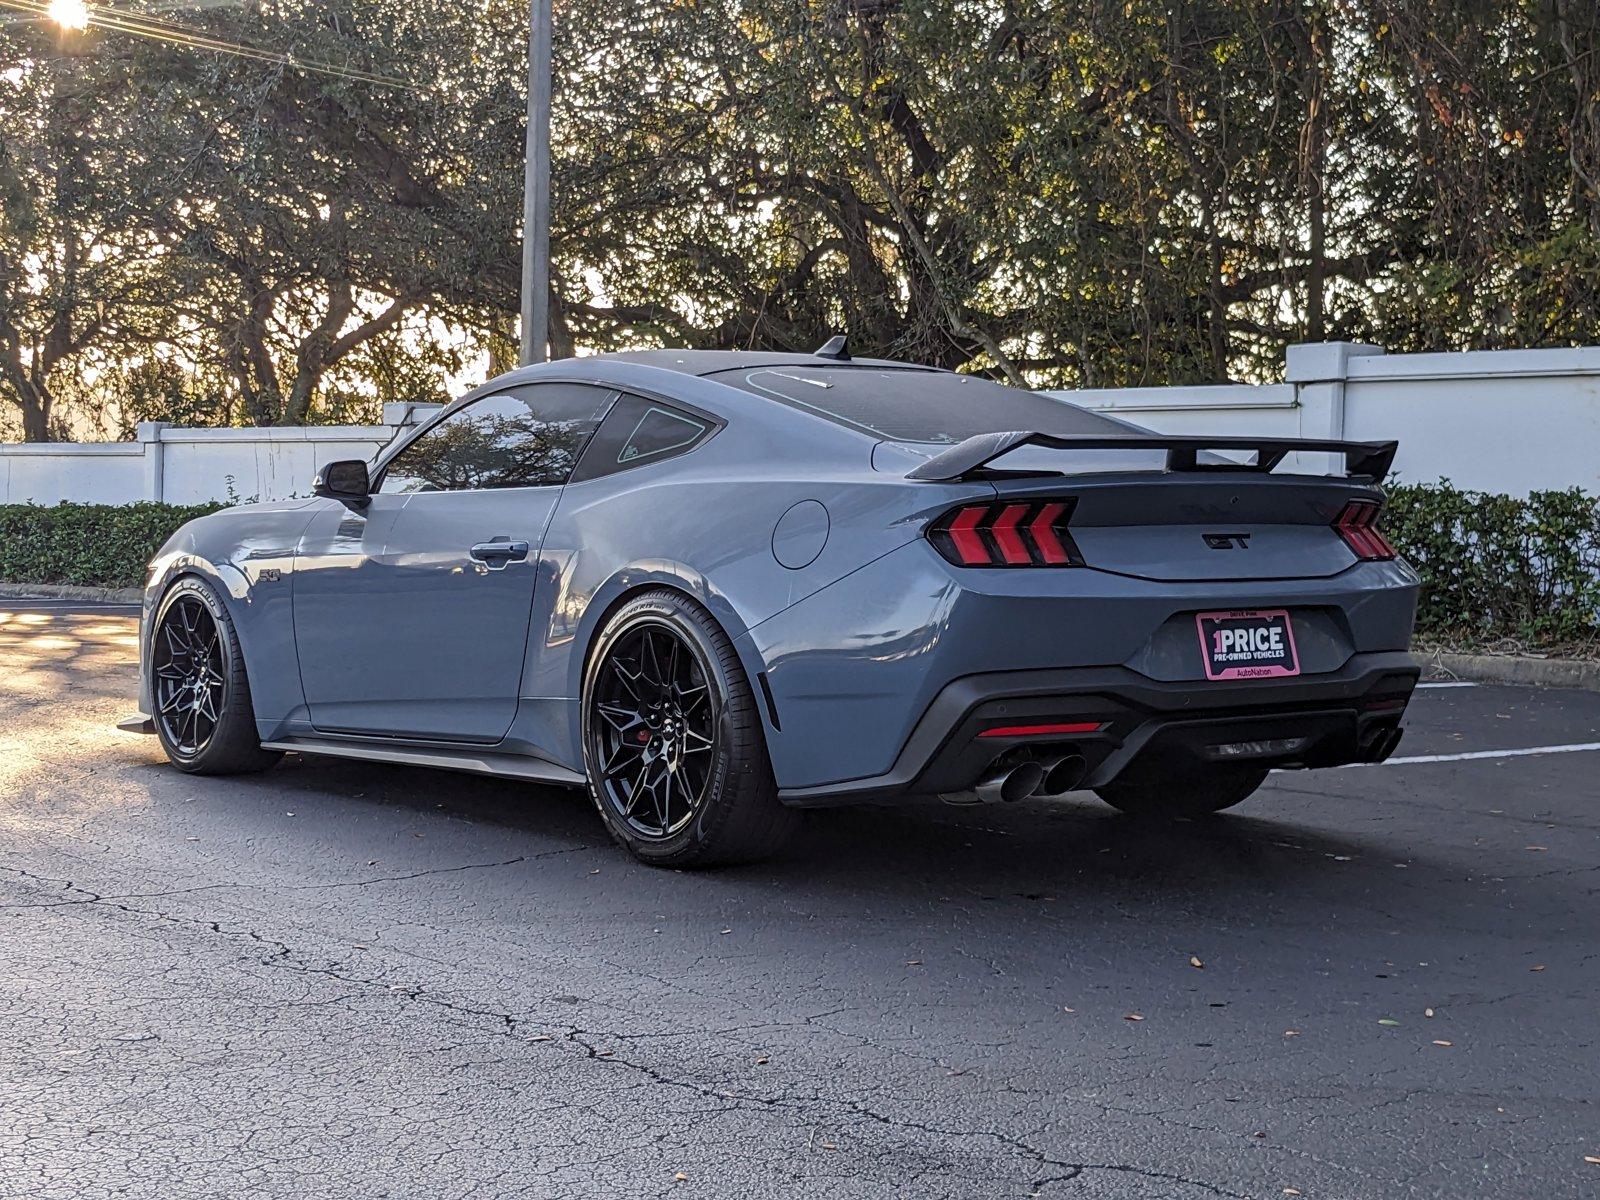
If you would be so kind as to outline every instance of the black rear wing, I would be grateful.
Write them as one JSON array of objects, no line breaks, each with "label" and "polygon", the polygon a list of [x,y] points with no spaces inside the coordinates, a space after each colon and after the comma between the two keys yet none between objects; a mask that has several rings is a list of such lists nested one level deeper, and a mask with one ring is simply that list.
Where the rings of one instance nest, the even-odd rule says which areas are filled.
[{"label": "black rear wing", "polygon": [[[955,444],[908,472],[907,478],[922,481],[956,481],[983,476],[986,464],[1009,452],[1027,445],[1062,450],[1165,450],[1167,472],[1225,472],[1270,473],[1291,452],[1320,452],[1344,456],[1347,478],[1378,483],[1389,471],[1399,445],[1396,441],[1365,442],[1287,438],[1172,436],[1159,434],[1057,435],[1025,431],[982,433]],[[1221,450],[1254,451],[1255,461],[1241,462],[1230,460],[1200,461],[1201,452]],[[1007,470],[990,474],[1035,474],[1044,472]]]}]

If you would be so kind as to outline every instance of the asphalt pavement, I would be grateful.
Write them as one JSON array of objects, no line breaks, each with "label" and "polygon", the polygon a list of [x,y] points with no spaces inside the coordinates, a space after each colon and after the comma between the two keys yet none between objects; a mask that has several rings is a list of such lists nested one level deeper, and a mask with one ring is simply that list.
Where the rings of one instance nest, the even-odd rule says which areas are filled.
[{"label": "asphalt pavement", "polygon": [[638,867],[611,846],[582,795],[469,776],[294,757],[263,776],[200,780],[167,767],[154,740],[115,731],[135,692],[133,621],[114,611],[0,604],[0,1198],[812,1197],[1589,1197],[1600,1190],[1600,694],[1480,686],[1420,691],[1396,764],[1278,776],[1229,818],[1151,829],[1085,798],[966,810],[940,805],[819,812],[781,861],[701,875]]}]

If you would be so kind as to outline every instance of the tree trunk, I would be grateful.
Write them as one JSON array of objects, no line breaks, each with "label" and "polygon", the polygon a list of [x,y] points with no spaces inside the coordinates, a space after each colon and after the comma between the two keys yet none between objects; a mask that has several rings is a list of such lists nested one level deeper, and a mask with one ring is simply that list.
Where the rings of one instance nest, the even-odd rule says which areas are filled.
[{"label": "tree trunk", "polygon": [[1600,105],[1594,97],[1600,92],[1600,16],[1591,0],[1556,0],[1557,33],[1573,88],[1574,106],[1567,130],[1568,155],[1577,209],[1586,215],[1591,232],[1600,237]]},{"label": "tree trunk", "polygon": [[53,398],[47,390],[29,382],[18,391],[22,416],[24,442],[36,443],[53,441],[49,428]]},{"label": "tree trunk", "polygon": [[4,353],[0,357],[0,377],[9,385],[21,414],[24,442],[35,443],[52,441],[49,426],[54,400],[49,388],[24,366],[15,340],[8,336],[1,347]]},{"label": "tree trunk", "polygon": [[1207,239],[1208,260],[1207,348],[1210,361],[1210,378],[1213,383],[1229,383],[1228,343],[1226,322],[1228,303],[1223,293],[1223,279],[1224,255],[1214,209],[1208,197],[1203,203],[1202,218]]}]

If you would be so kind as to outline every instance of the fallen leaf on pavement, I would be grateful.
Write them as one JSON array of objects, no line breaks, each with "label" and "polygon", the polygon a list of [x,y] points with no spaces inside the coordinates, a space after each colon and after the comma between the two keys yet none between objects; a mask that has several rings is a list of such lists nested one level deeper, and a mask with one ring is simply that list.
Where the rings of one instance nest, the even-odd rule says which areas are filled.
[{"label": "fallen leaf on pavement", "polygon": [[768,1056],[760,1056],[755,1061],[757,1065],[765,1065],[770,1061]]},{"label": "fallen leaf on pavement", "polygon": [[1529,967],[1531,972],[1541,972],[1546,969],[1543,963]]},{"label": "fallen leaf on pavement", "polygon": [[1400,1022],[1396,1020],[1388,1018],[1383,1018],[1378,1020],[1378,1024],[1384,1026],[1395,1027],[1400,1025]]},{"label": "fallen leaf on pavement", "polygon": [[1204,965],[1203,961],[1197,956],[1192,955],[1189,960],[1191,966],[1197,969],[1203,969]]}]

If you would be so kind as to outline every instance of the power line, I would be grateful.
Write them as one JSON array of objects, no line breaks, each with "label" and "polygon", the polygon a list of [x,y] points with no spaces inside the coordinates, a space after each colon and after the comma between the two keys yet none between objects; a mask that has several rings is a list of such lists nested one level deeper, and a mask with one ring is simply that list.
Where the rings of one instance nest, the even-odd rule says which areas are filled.
[{"label": "power line", "polygon": [[[142,13],[103,6],[89,8],[89,25],[192,50],[219,53],[290,67],[312,73],[385,87],[413,90],[413,86],[408,80],[342,66],[338,64],[222,39],[195,28]],[[16,10],[31,21],[49,18],[49,6],[39,0],[0,0],[0,7]],[[218,3],[204,4],[205,7],[223,7]]]}]

